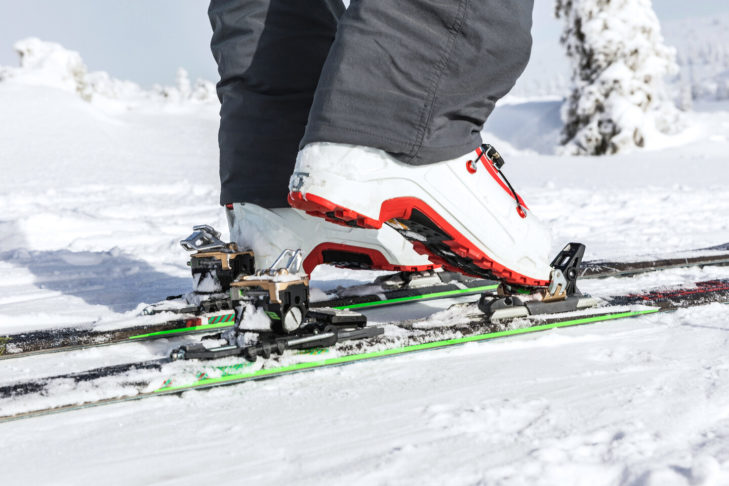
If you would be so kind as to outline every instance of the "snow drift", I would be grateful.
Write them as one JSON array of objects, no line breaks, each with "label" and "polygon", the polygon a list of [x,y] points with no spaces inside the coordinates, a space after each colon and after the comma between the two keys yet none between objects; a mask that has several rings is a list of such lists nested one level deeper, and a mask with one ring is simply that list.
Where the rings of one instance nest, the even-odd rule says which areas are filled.
[{"label": "snow drift", "polygon": [[55,88],[74,93],[86,101],[103,107],[133,109],[155,104],[218,103],[213,82],[202,80],[191,83],[185,70],[180,68],[177,74],[177,82],[175,86],[155,86],[149,90],[145,90],[135,83],[112,78],[107,72],[88,72],[87,68],[78,52],[66,49],[57,43],[47,42],[32,37],[16,42],[14,48],[20,57],[20,67],[0,67],[0,82],[18,83],[31,86],[42,86]]}]

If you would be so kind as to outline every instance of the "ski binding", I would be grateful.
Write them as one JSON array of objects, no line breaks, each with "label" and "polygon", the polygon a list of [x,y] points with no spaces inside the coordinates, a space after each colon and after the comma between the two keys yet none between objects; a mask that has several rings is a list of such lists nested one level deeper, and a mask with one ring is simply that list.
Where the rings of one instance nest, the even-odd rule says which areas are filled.
[{"label": "ski binding", "polygon": [[596,306],[600,300],[581,295],[576,285],[579,268],[585,251],[585,245],[578,243],[569,243],[560,252],[551,263],[552,270],[549,287],[538,289],[522,289],[503,284],[499,285],[495,293],[486,293],[482,295],[478,303],[479,308],[490,322],[545,314],[553,314],[570,312]]},{"label": "ski binding", "polygon": [[[341,341],[376,337],[385,331],[378,327],[366,327],[367,321],[365,316],[357,312],[327,308],[309,309],[309,280],[301,271],[303,258],[300,250],[284,250],[269,269],[259,271],[252,275],[242,275],[230,284],[230,297],[236,312],[236,322],[232,329],[216,337],[226,339],[227,345],[209,348],[202,343],[184,346],[173,350],[170,356],[173,360],[182,359],[214,359],[232,356],[241,356],[250,361],[255,361],[260,356],[267,358],[274,354],[280,354],[289,349],[307,349],[331,346]],[[270,322],[270,330],[246,329],[246,315],[250,312],[257,313],[261,309]],[[257,342],[250,344],[245,341],[248,333],[258,334]]]}]

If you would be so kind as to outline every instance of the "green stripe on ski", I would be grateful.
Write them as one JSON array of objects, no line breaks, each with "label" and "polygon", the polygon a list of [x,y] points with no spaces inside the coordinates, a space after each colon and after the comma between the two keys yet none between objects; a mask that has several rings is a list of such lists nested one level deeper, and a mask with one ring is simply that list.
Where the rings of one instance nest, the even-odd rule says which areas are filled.
[{"label": "green stripe on ski", "polygon": [[[389,305],[406,302],[472,294],[496,289],[499,285],[484,286],[431,293],[427,294],[412,296],[369,302],[339,306],[332,307],[339,310],[350,309],[364,308]],[[170,334],[182,333],[230,326],[234,319],[228,319],[224,322],[219,322],[223,317],[232,317],[232,314],[228,315],[215,316],[208,319],[209,325],[198,326],[194,327],[187,327],[132,336],[127,339],[140,339]],[[272,318],[278,319],[278,315],[271,315]],[[223,324],[221,325],[212,325],[214,324]]]},{"label": "green stripe on ski", "polygon": [[190,384],[175,386],[164,386],[158,389],[153,393],[169,392],[228,382],[233,382],[248,379],[261,378],[266,376],[354,362],[364,360],[402,354],[455,345],[541,331],[558,328],[588,324],[604,321],[640,316],[659,312],[660,308],[641,311],[633,311],[589,317],[535,326],[458,338],[371,352],[328,359],[319,361],[296,364],[282,367],[259,370],[251,373],[233,374],[217,378],[207,378]]},{"label": "green stripe on ski", "polygon": [[463,289],[459,289],[432,293],[420,295],[397,298],[384,300],[339,306],[333,307],[336,309],[355,309],[382,306],[412,301],[441,298],[452,296],[457,296],[466,294],[477,293],[496,289],[499,285],[489,285],[485,286]]},{"label": "green stripe on ski", "polygon": [[[399,303],[456,296],[478,293],[496,289],[499,285],[489,285],[464,289],[459,289],[391,299],[385,300],[333,307],[336,309],[352,309],[391,305]],[[186,327],[132,336],[127,339],[143,339],[153,337],[220,328],[232,326],[234,319],[229,318],[234,314],[227,314],[208,318],[209,324],[195,327]],[[221,322],[225,318],[227,320]]]},{"label": "green stripe on ski", "polygon": [[132,336],[129,337],[130,340],[137,339],[141,339],[158,336],[184,333],[198,331],[230,327],[232,326],[232,322],[221,322],[223,323],[212,324],[190,327],[185,327],[162,331],[160,331],[144,334]]}]

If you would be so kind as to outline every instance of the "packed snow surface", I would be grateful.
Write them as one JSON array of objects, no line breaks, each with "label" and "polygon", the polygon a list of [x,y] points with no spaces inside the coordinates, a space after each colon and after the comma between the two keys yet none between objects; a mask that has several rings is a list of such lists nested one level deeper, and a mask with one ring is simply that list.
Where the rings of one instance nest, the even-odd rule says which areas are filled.
[{"label": "packed snow surface", "polygon": [[[729,323],[726,306],[716,304],[671,314],[572,328],[290,376],[284,378],[0,424],[0,456],[3,484],[304,484],[729,485]],[[0,332],[129,320],[143,305],[190,289],[186,255],[178,243],[197,224],[210,224],[225,232],[225,219],[217,203],[216,99],[196,94],[182,75],[177,87],[147,92],[136,86],[85,72],[80,57],[54,46],[26,41],[23,68],[0,68],[0,162],[4,179],[0,191]],[[569,240],[585,242],[589,259],[609,259],[717,245],[729,241],[729,106],[711,102],[685,114],[687,129],[649,149],[618,157],[590,158],[552,156],[559,121],[554,100],[513,99],[497,109],[484,135],[504,153],[506,174],[534,212],[553,226],[555,251]],[[0,361],[0,383],[162,356],[172,344],[153,341]],[[585,282],[582,290],[605,294],[729,277],[728,269],[694,268],[638,277]],[[368,315],[375,322],[432,314],[453,301],[375,310]],[[322,289],[367,280],[372,276],[321,268],[314,275]]]}]

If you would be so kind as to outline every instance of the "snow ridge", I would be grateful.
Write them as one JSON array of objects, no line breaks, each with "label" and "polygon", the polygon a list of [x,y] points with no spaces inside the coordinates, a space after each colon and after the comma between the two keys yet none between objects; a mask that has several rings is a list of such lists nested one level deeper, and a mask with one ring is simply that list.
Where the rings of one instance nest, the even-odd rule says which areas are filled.
[{"label": "snow ridge", "polygon": [[14,47],[20,58],[20,67],[0,66],[0,82],[16,83],[28,86],[40,86],[56,88],[75,93],[85,101],[109,109],[138,109],[147,105],[176,105],[217,103],[214,83],[199,79],[193,84],[189,79],[186,71],[181,67],[177,73],[177,81],[175,86],[162,86],[156,85],[150,90],[145,90],[135,83],[114,78],[104,71],[88,72],[87,68],[78,52],[66,49],[57,43],[43,41],[37,38],[32,37],[15,42]]}]

